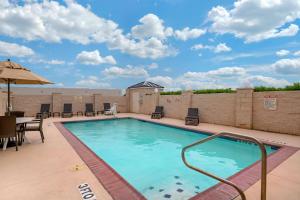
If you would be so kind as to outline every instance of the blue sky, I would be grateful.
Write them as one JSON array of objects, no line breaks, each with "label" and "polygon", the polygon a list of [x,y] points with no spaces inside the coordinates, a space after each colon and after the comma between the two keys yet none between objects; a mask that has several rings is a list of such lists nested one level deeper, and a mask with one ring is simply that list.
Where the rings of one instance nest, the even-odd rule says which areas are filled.
[{"label": "blue sky", "polygon": [[14,1],[0,0],[0,59],[4,60],[8,58],[25,66],[55,83],[54,87],[118,88],[125,88],[132,84],[145,80],[152,81],[165,86],[167,90],[236,87],[245,87],[261,85],[280,87],[299,81],[300,73],[300,42],[299,38],[300,14],[300,0],[241,0],[237,1],[161,0],[133,0],[129,1],[119,0],[102,1],[98,0],[72,1],[36,1],[32,0],[22,1]]}]

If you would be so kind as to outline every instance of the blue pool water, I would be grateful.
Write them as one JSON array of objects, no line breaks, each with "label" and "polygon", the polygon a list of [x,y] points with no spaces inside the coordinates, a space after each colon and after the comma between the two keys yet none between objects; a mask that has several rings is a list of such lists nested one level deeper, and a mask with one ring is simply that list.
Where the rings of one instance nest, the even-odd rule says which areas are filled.
[{"label": "blue pool water", "polygon": [[[186,167],[181,160],[181,151],[183,147],[196,141],[203,138],[208,137],[208,135],[180,129],[156,124],[133,119],[119,119],[115,120],[108,120],[64,123],[64,126],[68,129],[82,141],[99,156],[148,199],[187,199],[208,188],[217,183],[215,180],[200,174]],[[260,153],[258,147],[254,144],[230,140],[221,138],[217,138],[204,144],[195,147],[188,152],[188,161],[201,168],[219,176],[226,178],[238,172],[257,161],[260,157]],[[270,146],[266,146],[267,152],[269,154],[274,151]]]}]

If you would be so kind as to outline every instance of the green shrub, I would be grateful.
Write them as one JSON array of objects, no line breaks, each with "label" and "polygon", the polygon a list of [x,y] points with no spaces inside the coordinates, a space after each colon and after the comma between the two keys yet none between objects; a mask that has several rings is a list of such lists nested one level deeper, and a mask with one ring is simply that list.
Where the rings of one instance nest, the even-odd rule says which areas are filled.
[{"label": "green shrub", "polygon": [[237,91],[230,89],[232,88],[226,88],[224,89],[209,89],[195,90],[194,89],[193,94],[203,94],[218,93],[234,93]]},{"label": "green shrub", "polygon": [[181,95],[182,93],[182,91],[170,91],[166,92],[161,92],[160,95]]},{"label": "green shrub", "polygon": [[272,91],[285,91],[300,90],[300,82],[297,82],[292,85],[287,86],[283,88],[268,87],[260,86],[254,88],[254,91],[257,92]]}]

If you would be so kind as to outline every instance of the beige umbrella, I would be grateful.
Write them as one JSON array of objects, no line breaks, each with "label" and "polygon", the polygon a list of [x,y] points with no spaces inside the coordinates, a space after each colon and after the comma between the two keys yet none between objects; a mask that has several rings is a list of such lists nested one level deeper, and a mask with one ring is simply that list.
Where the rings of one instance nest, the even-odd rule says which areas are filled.
[{"label": "beige umbrella", "polygon": [[46,79],[35,74],[29,70],[23,67],[19,64],[12,62],[8,59],[7,61],[0,62],[0,83],[6,83],[8,86],[8,114],[10,111],[10,84],[52,84],[51,82]]}]

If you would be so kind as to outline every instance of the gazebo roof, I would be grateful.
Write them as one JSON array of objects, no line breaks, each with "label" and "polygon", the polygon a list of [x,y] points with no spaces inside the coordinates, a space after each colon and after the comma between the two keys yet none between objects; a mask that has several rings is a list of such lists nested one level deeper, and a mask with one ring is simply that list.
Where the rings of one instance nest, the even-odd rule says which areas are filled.
[{"label": "gazebo roof", "polygon": [[163,89],[164,87],[149,81],[145,81],[138,83],[134,85],[128,87],[128,89],[135,88],[156,88]]}]

